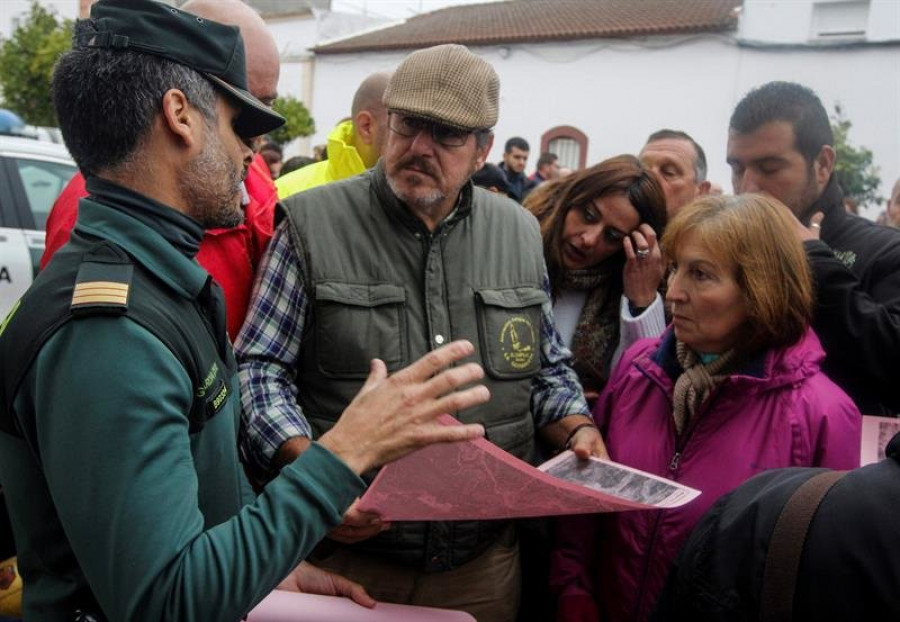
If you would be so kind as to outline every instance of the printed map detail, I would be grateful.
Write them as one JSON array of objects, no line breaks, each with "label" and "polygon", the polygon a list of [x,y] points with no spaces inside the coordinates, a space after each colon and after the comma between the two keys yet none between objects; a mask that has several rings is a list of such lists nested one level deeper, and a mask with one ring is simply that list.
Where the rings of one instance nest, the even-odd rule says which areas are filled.
[{"label": "printed map detail", "polygon": [[[437,520],[476,520],[609,512],[639,509],[678,507],[697,497],[700,492],[668,480],[608,461],[593,459],[581,462],[569,450],[536,468],[512,456],[483,438],[472,441],[432,445],[407,456],[383,468],[360,501],[359,510],[378,513],[386,521]],[[445,414],[440,421],[446,425],[459,425],[455,419]]]}]

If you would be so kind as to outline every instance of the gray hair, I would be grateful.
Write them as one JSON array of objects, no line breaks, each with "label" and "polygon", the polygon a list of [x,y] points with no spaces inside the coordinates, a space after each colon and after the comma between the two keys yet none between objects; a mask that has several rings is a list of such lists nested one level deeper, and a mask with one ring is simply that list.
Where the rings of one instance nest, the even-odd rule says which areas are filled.
[{"label": "gray hair", "polygon": [[694,163],[695,181],[699,184],[707,179],[708,168],[705,153],[701,146],[687,133],[679,130],[663,129],[652,133],[648,138],[645,144],[660,140],[671,139],[685,140],[691,144],[695,151]]},{"label": "gray hair", "polygon": [[95,173],[128,164],[138,157],[137,152],[148,135],[154,117],[160,112],[162,96],[170,89],[179,89],[209,124],[216,118],[217,93],[212,83],[193,69],[150,54],[86,47],[77,42],[90,36],[93,31],[90,20],[76,22],[75,47],[59,59],[52,80],[53,100],[63,137],[70,152],[83,173]]}]

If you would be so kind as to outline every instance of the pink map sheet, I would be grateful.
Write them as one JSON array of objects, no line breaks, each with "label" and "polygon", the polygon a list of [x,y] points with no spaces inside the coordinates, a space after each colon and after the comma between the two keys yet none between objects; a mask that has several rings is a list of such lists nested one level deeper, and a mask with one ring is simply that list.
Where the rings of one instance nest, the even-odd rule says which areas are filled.
[{"label": "pink map sheet", "polygon": [[[471,441],[432,445],[383,467],[360,501],[359,510],[377,513],[386,521],[441,520],[479,520],[607,512],[677,506],[694,499],[700,492],[666,480],[606,461],[594,461],[589,465],[577,460],[568,452],[536,468],[516,458],[484,439]],[[574,473],[578,464],[596,468],[603,479],[618,478],[621,490],[628,486],[647,489],[655,487],[663,492],[663,502],[640,503],[555,477],[541,470],[546,468],[570,472],[574,480],[583,479],[583,473]],[[446,425],[459,425],[451,416],[445,415],[441,421]],[[660,494],[646,496],[659,499]]]},{"label": "pink map sheet", "polygon": [[861,467],[883,460],[885,456],[885,447],[892,437],[900,431],[900,419],[894,417],[862,416],[863,421],[861,437]]},{"label": "pink map sheet", "polygon": [[277,590],[269,594],[246,618],[247,622],[454,622],[476,622],[472,616],[464,612],[432,608],[379,603],[372,609],[365,608],[346,598],[297,593]]}]

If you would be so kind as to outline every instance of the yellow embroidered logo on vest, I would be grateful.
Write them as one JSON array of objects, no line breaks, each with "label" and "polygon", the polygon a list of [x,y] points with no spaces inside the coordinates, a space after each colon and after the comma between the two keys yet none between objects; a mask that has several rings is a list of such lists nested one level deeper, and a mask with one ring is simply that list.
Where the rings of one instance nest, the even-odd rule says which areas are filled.
[{"label": "yellow embroidered logo on vest", "polygon": [[535,355],[536,337],[534,327],[531,321],[523,316],[514,316],[505,322],[501,330],[500,338],[501,350],[505,360],[514,370],[522,370],[528,368],[534,360]]}]

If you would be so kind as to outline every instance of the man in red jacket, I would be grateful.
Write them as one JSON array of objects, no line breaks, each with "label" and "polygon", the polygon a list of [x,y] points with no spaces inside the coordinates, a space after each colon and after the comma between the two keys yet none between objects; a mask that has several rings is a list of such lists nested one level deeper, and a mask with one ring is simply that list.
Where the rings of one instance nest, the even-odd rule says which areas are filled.
[{"label": "man in red jacket", "polygon": [[[273,233],[273,215],[278,193],[263,161],[257,153],[244,181],[243,207],[246,219],[238,227],[206,230],[196,259],[224,289],[228,333],[231,339],[235,339],[243,323],[247,310],[256,268]],[[182,7],[185,11],[239,28],[245,43],[249,91],[265,104],[271,105],[276,96],[280,65],[276,44],[260,16],[240,0],[192,0]],[[49,215],[46,226],[46,244],[40,267],[45,267],[57,250],[67,243],[77,218],[78,200],[87,195],[84,178],[79,172],[69,183],[57,199]]]}]

